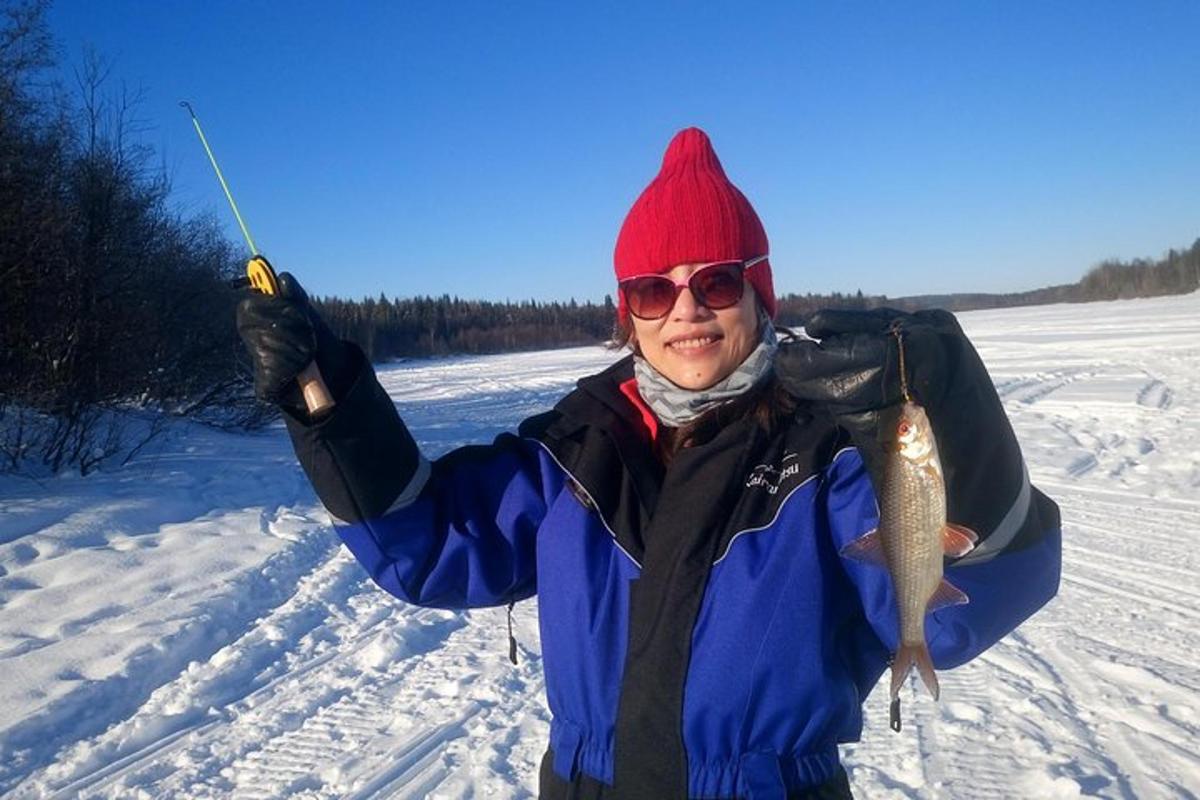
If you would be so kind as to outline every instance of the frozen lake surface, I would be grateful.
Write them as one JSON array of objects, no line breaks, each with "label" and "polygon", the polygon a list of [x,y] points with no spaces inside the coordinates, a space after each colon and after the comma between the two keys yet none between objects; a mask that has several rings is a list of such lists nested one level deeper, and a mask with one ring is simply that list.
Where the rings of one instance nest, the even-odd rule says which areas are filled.
[{"label": "frozen lake surface", "polygon": [[[0,478],[0,796],[105,798],[389,798],[533,798],[548,726],[541,676],[535,602],[522,603],[514,613],[521,663],[509,664],[504,609],[457,613],[409,607],[376,589],[338,544],[279,427],[256,435],[231,435],[182,424],[119,471],[41,481]],[[1183,297],[972,312],[959,317],[987,364],[1022,443],[1034,482],[1061,504],[1064,524],[1064,572],[1060,594],[1045,610],[970,665],[941,674],[943,702],[934,704],[909,685],[904,733],[888,731],[885,692],[868,697],[865,739],[843,749],[857,795],[866,798],[1195,798],[1200,786],[1200,295]],[[412,362],[380,368],[381,378],[428,456],[486,440],[555,402],[581,376],[601,369],[618,356],[599,347],[536,353]]]}]

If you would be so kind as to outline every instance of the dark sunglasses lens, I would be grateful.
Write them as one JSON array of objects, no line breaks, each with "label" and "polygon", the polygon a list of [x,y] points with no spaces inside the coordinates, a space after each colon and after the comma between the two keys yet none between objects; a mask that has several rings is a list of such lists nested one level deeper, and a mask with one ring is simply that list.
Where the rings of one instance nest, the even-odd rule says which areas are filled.
[{"label": "dark sunglasses lens", "polygon": [[630,281],[624,285],[626,301],[633,315],[645,319],[655,319],[669,312],[674,303],[675,295],[675,286],[670,280],[661,277],[647,276]]},{"label": "dark sunglasses lens", "polygon": [[737,262],[710,266],[695,273],[689,281],[689,285],[698,301],[713,310],[720,310],[734,305],[741,300],[744,285],[741,264]]}]

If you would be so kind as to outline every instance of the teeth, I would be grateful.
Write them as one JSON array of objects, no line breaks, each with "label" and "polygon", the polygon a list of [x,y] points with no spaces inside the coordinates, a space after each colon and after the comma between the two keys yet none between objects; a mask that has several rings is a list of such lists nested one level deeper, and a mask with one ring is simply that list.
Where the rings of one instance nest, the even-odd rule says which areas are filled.
[{"label": "teeth", "polygon": [[677,349],[689,349],[703,347],[708,345],[716,341],[716,337],[711,336],[679,340],[671,343],[671,347]]}]

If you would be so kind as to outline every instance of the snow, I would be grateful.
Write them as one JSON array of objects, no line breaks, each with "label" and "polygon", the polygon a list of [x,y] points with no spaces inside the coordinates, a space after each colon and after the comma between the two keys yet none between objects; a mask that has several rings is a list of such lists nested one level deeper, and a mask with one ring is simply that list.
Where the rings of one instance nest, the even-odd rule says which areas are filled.
[{"label": "snow", "polygon": [[[513,614],[520,664],[509,664],[504,608],[458,613],[407,606],[377,590],[338,545],[279,428],[249,436],[178,425],[122,470],[39,480],[0,478],[0,793],[20,798],[533,797],[548,727],[540,670],[535,603],[520,603]],[[990,369],[1023,446],[1034,482],[1063,507],[1065,563],[1061,593],[1047,608],[972,664],[941,674],[943,702],[935,704],[910,685],[905,691],[906,728],[899,736],[888,731],[885,692],[868,697],[864,739],[843,749],[857,796],[874,798],[1195,797],[1200,790],[1200,553],[1191,545],[1200,527],[1200,296],[971,312],[959,317]],[[538,353],[411,362],[381,367],[381,378],[428,455],[484,440],[554,403],[580,376],[601,369],[617,356],[598,347]]]}]

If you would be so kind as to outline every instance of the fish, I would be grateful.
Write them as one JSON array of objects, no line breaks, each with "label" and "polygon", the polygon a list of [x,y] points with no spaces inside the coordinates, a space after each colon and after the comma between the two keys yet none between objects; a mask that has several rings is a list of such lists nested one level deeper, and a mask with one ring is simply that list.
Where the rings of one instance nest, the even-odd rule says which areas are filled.
[{"label": "fish", "polygon": [[885,566],[894,585],[899,621],[899,643],[891,665],[892,729],[899,731],[899,692],[914,667],[935,701],[941,693],[925,636],[925,615],[940,608],[969,603],[969,597],[943,577],[943,556],[959,557],[971,552],[980,537],[969,528],[947,522],[945,479],[932,426],[925,409],[909,398],[900,404],[897,418],[884,430],[881,486],[877,487],[880,515],[877,528],[846,545],[840,552],[847,558]]}]

